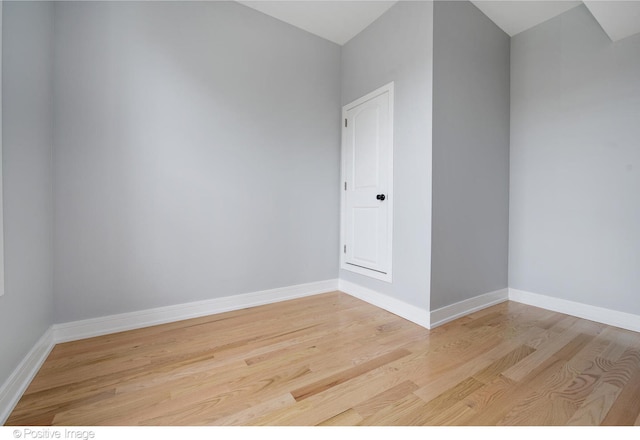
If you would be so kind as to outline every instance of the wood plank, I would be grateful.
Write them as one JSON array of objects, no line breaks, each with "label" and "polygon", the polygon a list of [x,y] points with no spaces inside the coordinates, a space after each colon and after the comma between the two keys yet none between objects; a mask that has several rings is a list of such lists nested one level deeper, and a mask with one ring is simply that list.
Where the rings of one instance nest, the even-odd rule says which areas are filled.
[{"label": "wood plank", "polygon": [[[555,353],[539,367],[552,363],[556,365],[555,370],[546,380],[543,386],[531,387],[528,380],[523,381],[522,390],[530,389],[531,391],[518,396],[518,401],[506,415],[496,423],[503,425],[564,425],[569,422],[583,404],[586,398],[593,393],[594,389],[605,373],[601,366],[595,359],[591,362],[584,362],[585,358],[598,354],[604,346],[592,336],[582,333]],[[588,322],[580,329],[584,330],[590,327],[596,331],[591,334],[600,333],[599,326],[594,327]]]},{"label": "wood plank", "polygon": [[[509,339],[489,350],[475,357],[471,360],[463,359],[458,365],[446,366],[445,371],[440,371],[436,374],[429,375],[419,371],[413,379],[421,388],[414,393],[426,401],[429,401],[450,388],[452,383],[457,383],[475,374],[488,367],[496,361],[524,344],[528,345],[528,341],[538,338],[538,336],[544,330],[533,327],[526,332],[515,338]],[[413,372],[411,372],[409,377],[413,377]],[[436,357],[435,362],[439,362]]]},{"label": "wood plank", "polygon": [[[295,404],[295,400],[290,393],[286,393],[286,394],[252,405],[251,402],[247,402],[247,407],[242,410],[234,411],[229,415],[215,419],[213,425],[220,426],[241,426],[247,424],[247,422],[263,415]],[[164,420],[160,420],[160,422],[164,422]]]},{"label": "wood plank", "polygon": [[349,409],[318,424],[318,426],[351,426],[359,424],[363,420],[362,416],[352,409]]},{"label": "wood plank", "polygon": [[415,364],[420,364],[423,359],[423,353],[417,353],[383,366],[334,387],[331,392],[317,394],[297,403],[290,409],[275,412],[252,421],[250,425],[258,426],[265,425],[283,425],[306,426],[315,425],[346,410],[375,397],[385,390],[389,390],[406,381],[405,369],[413,369]]},{"label": "wood plank", "polygon": [[566,425],[575,426],[589,426],[600,425],[611,408],[621,391],[621,389],[613,385],[601,381],[595,388],[591,394],[587,398],[584,403],[568,421]]},{"label": "wood plank", "polygon": [[243,411],[249,406],[254,406],[282,395],[288,388],[290,383],[294,384],[304,380],[311,373],[307,366],[292,365],[287,367],[283,367],[280,371],[264,371],[259,375],[248,380],[244,378],[232,379],[227,383],[217,382],[208,387],[201,388],[193,383],[189,391],[181,390],[177,392],[171,392],[170,399],[160,403],[151,408],[143,408],[135,412],[130,413],[128,417],[137,420],[144,425],[160,425],[164,424],[185,426],[194,424],[205,425],[219,424],[218,419],[226,418],[235,413]]},{"label": "wood plank", "polygon": [[640,350],[634,348],[628,349],[619,357],[617,361],[611,364],[611,366],[603,378],[604,381],[620,388],[624,388],[637,370],[638,365],[640,365]]},{"label": "wood plank", "polygon": [[386,425],[390,424],[409,425],[428,425],[432,424],[432,418],[449,408],[477,389],[484,385],[473,378],[470,378],[457,384],[437,397],[428,402],[426,402],[414,395],[410,395],[402,400],[400,405],[395,403],[368,417],[361,423],[364,425]]},{"label": "wood plank", "polygon": [[418,389],[417,385],[411,381],[405,381],[400,384],[385,391],[367,400],[356,405],[354,409],[357,413],[361,415],[363,419],[372,415],[384,408],[405,397],[409,394]]},{"label": "wood plank", "polygon": [[635,368],[629,380],[624,386],[618,397],[614,402],[606,416],[602,421],[601,425],[606,426],[633,426],[640,413],[640,370]]},{"label": "wood plank", "polygon": [[420,419],[425,410],[427,403],[413,394],[410,394],[405,397],[361,421],[359,425],[366,426],[415,426],[422,425]]},{"label": "wood plank", "polygon": [[560,333],[556,337],[551,339],[546,343],[538,347],[534,353],[527,357],[522,361],[505,371],[503,375],[508,378],[515,381],[520,381],[529,374],[532,370],[541,365],[557,352],[561,352],[563,349],[567,351],[572,351],[575,338],[580,338],[578,342],[583,342],[584,338],[580,336],[580,321],[576,322]]},{"label": "wood plank", "polygon": [[485,384],[472,377],[459,383],[449,390],[428,402],[425,408],[425,411],[420,419],[422,425],[453,424],[468,411],[472,410],[461,402],[469,395],[485,386]]},{"label": "wood plank", "polygon": [[599,353],[602,345],[587,335],[581,334],[554,354],[537,368],[538,372],[548,370],[551,374],[547,373],[543,383],[536,383],[531,380],[531,376],[526,377],[511,395],[518,402],[496,423],[507,425],[528,425],[532,424],[563,425],[574,415],[585,399],[592,391],[605,372],[598,361],[584,362],[586,357]]},{"label": "wood plank", "polygon": [[502,373],[502,372],[516,364],[534,352],[534,349],[526,345],[521,345],[494,362],[477,373],[473,374],[473,378],[485,384],[491,382]]},{"label": "wood plank", "polygon": [[483,417],[487,408],[500,408],[499,403],[510,401],[514,404],[514,392],[521,385],[516,382],[510,380],[500,375],[491,382],[470,394],[460,402],[451,408],[450,412],[452,415],[448,418],[444,414],[441,420],[433,421],[438,424],[449,425],[461,425],[478,424],[469,422],[474,418]]},{"label": "wood plank", "polygon": [[291,394],[298,401],[302,400],[314,395],[325,391],[333,387],[381,366],[412,354],[404,349],[400,349],[366,362],[344,371],[339,372],[303,387],[293,390]]},{"label": "wood plank", "polygon": [[[522,381],[517,382],[504,377],[508,384],[515,384],[512,386],[508,386],[507,391],[491,399],[491,404],[466,419],[465,424],[483,426],[496,426],[512,411],[515,406],[523,404],[531,394],[537,391],[545,389],[549,383],[554,383],[554,377],[562,372],[564,364],[559,360],[551,358],[545,362],[532,370]],[[524,411],[523,417],[529,416],[529,412]],[[503,387],[498,387],[499,391]]]}]

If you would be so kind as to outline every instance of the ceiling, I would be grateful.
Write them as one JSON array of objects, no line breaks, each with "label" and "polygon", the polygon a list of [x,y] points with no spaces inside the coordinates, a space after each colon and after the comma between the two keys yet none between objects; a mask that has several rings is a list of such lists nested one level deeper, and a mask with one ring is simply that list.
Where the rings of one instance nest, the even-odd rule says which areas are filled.
[{"label": "ceiling", "polygon": [[509,35],[513,36],[519,33],[558,15],[581,4],[583,1],[495,1],[471,0],[477,7],[504,31]]},{"label": "ceiling", "polygon": [[343,45],[387,11],[397,1],[368,1],[364,0],[356,1],[344,0],[340,1],[334,0],[298,0],[280,1],[262,0],[260,1],[237,1],[240,3],[338,44]]},{"label": "ceiling", "polygon": [[[612,41],[617,41],[640,32],[640,0],[587,0],[581,1],[547,0],[534,1],[522,0],[471,0],[480,10],[509,35],[512,36],[554,17],[572,8],[584,3]],[[288,0],[283,1],[262,0],[258,1],[238,1],[242,4],[338,44],[343,45],[387,11],[397,1],[367,0]]]},{"label": "ceiling", "polygon": [[579,5],[584,3],[594,17],[612,41],[616,41],[640,32],[640,0],[621,0],[569,1],[557,0],[535,1],[515,1],[472,0],[472,2],[509,35],[513,36]]}]

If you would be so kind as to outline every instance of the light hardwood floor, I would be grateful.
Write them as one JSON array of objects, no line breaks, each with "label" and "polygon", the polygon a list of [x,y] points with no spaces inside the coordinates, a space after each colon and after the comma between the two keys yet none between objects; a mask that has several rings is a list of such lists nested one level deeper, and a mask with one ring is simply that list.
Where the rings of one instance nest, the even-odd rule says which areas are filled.
[{"label": "light hardwood floor", "polygon": [[640,425],[640,334],[512,302],[501,303],[430,331],[343,293],[338,292],[63,344],[56,346],[7,421],[7,425],[291,425]]}]

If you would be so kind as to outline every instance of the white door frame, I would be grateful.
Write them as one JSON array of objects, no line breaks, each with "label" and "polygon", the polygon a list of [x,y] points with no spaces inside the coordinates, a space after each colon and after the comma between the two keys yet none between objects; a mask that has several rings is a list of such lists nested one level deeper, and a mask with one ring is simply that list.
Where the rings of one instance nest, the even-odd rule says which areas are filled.
[{"label": "white door frame", "polygon": [[[393,203],[394,199],[393,190],[393,138],[394,112],[393,108],[394,100],[394,82],[389,83],[342,107],[342,125],[341,172],[341,216],[340,239],[340,268],[346,270],[353,272],[372,278],[388,282],[392,282],[392,271],[393,263],[392,259],[393,251]],[[387,162],[389,179],[386,194],[387,197],[385,201],[388,205],[388,225],[387,244],[389,263],[388,271],[385,273],[347,263],[344,248],[346,241],[346,192],[344,187],[346,180],[345,170],[346,168],[346,136],[345,123],[348,111],[362,104],[383,94],[388,92],[389,102],[389,125],[390,135],[389,156]]]}]

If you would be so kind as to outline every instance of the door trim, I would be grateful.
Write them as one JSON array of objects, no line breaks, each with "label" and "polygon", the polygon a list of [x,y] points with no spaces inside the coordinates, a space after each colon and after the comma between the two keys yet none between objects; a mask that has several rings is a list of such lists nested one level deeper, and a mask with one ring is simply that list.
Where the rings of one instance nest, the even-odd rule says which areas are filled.
[{"label": "door trim", "polygon": [[[348,104],[342,107],[341,130],[341,173],[340,188],[341,196],[340,247],[339,251],[340,255],[340,268],[352,272],[383,281],[392,282],[393,254],[393,203],[394,199],[393,186],[393,180],[394,112],[394,81],[383,86]],[[383,94],[388,92],[389,102],[389,121],[390,139],[388,163],[387,164],[389,177],[386,202],[388,205],[388,230],[387,239],[389,263],[388,272],[385,273],[347,263],[344,248],[346,241],[346,200],[344,186],[345,179],[346,157],[345,144],[346,146],[346,132],[344,124],[348,111],[358,106]]]}]

